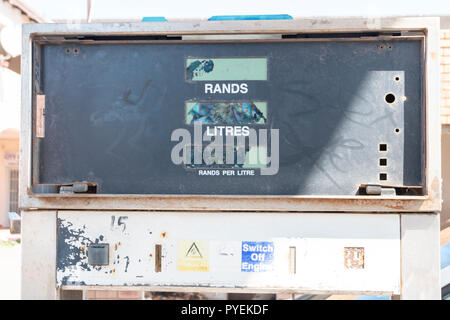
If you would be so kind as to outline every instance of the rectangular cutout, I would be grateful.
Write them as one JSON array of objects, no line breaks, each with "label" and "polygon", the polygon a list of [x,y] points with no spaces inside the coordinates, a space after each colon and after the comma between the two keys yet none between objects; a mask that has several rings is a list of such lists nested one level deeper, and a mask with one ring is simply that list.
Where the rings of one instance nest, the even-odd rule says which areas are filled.
[{"label": "rectangular cutout", "polygon": [[380,173],[379,176],[379,180],[384,181],[388,180],[387,179],[387,173]]},{"label": "rectangular cutout", "polygon": [[386,152],[387,150],[387,144],[383,143],[379,144],[379,151],[382,152]]},{"label": "rectangular cutout", "polygon": [[200,123],[205,124],[243,125],[256,124],[267,124],[267,103],[260,101],[258,102],[186,102],[186,124]]},{"label": "rectangular cutout", "polygon": [[162,245],[158,244],[156,244],[155,247],[155,272],[161,272],[162,270],[161,262],[162,252]]},{"label": "rectangular cutout", "polygon": [[379,166],[387,166],[387,159],[385,158],[380,158],[379,161]]},{"label": "rectangular cutout", "polygon": [[345,247],[344,250],[344,267],[347,269],[364,269],[365,264],[364,247]]},{"label": "rectangular cutout", "polygon": [[295,274],[296,272],[296,247],[289,247],[289,274]]},{"label": "rectangular cutout", "polygon": [[109,244],[105,244],[95,243],[97,244],[92,244],[88,246],[87,250],[88,262],[89,265],[108,265],[109,263]]},{"label": "rectangular cutout", "polygon": [[[269,160],[267,147],[261,146],[250,146],[247,140],[246,145],[231,146],[225,145],[214,150],[211,150],[211,158],[207,164],[205,157],[205,149],[209,146],[197,146],[189,145],[185,147],[184,151],[185,167],[189,169],[256,169],[267,168]],[[202,160],[196,163],[196,158]],[[215,153],[221,151],[221,155]]]},{"label": "rectangular cutout", "polygon": [[188,58],[186,61],[186,80],[191,81],[234,81],[257,80],[267,80],[267,58]]}]

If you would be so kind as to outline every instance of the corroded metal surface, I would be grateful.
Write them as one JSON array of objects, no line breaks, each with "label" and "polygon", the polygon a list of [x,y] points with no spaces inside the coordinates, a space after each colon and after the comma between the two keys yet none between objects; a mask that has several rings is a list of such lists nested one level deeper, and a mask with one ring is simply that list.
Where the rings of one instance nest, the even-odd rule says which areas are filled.
[{"label": "corroded metal surface", "polygon": [[239,197],[213,196],[147,196],[125,195],[120,196],[82,195],[61,195],[55,196],[49,195],[37,196],[29,196],[23,206],[32,208],[61,209],[69,209],[78,208],[96,210],[176,210],[209,211],[213,210],[234,211],[254,211],[305,212],[309,211],[326,212],[341,212],[345,211],[362,212],[432,212],[441,208],[441,202],[439,198],[427,197],[382,197],[367,197],[361,196],[357,198],[341,197],[328,198],[324,197]]}]

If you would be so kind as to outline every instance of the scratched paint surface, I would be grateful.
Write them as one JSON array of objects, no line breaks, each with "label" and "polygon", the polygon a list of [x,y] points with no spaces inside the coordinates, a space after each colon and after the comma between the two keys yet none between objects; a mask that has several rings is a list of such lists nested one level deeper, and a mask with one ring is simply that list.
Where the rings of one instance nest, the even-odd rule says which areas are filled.
[{"label": "scratched paint surface", "polygon": [[[422,89],[423,81],[423,50],[420,40],[389,40],[389,45],[382,41],[319,41],[251,43],[247,42],[231,43],[77,44],[79,55],[67,54],[65,45],[55,44],[43,45],[41,79],[45,97],[45,139],[39,140],[40,152],[34,155],[36,183],[49,184],[69,184],[75,181],[88,181],[97,183],[97,194],[278,195],[336,195],[355,196],[362,184],[380,184],[404,186],[420,186],[424,184],[423,124],[424,114]],[[279,169],[274,176],[260,175],[258,168],[253,176],[205,176],[171,162],[171,152],[177,141],[169,140],[174,129],[184,128],[194,137],[194,125],[186,123],[186,101],[267,102],[266,122],[247,124],[251,129],[279,129]],[[214,61],[215,65],[204,64],[206,75],[218,71],[217,57],[267,57],[268,80],[186,81],[186,56]],[[238,93],[228,92],[227,85],[241,87]],[[387,103],[385,99],[389,93],[395,96],[395,101]],[[387,144],[387,151],[378,151],[381,143]],[[379,166],[379,158],[387,159],[387,165]]]},{"label": "scratched paint surface", "polygon": [[[341,214],[294,214],[222,213],[94,212],[59,211],[58,217],[57,285],[174,286],[240,287],[265,288],[306,288],[320,290],[398,291],[400,278],[399,215]],[[92,243],[109,243],[109,266],[90,266],[87,262],[86,248]],[[345,267],[344,247],[364,248],[365,258],[364,267],[359,269],[349,269]],[[289,272],[290,247],[296,247],[296,269],[294,274]],[[161,244],[161,271],[156,273],[155,246]]]}]

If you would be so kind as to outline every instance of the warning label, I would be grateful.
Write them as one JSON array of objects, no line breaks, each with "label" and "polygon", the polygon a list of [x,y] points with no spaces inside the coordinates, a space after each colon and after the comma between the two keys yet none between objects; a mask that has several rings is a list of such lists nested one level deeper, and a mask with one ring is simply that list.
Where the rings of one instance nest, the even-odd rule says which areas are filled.
[{"label": "warning label", "polygon": [[208,260],[209,256],[209,243],[206,241],[200,241],[184,240],[179,242],[178,251],[178,271],[192,271],[209,272],[209,264]]},{"label": "warning label", "polygon": [[262,272],[273,271],[274,247],[273,242],[250,242],[246,241],[242,243],[242,253],[241,272]]}]

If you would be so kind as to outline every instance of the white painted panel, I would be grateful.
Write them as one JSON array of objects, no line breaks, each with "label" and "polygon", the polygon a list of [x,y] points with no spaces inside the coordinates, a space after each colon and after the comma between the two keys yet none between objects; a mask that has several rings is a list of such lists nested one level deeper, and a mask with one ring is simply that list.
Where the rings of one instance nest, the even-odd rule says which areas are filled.
[{"label": "white painted panel", "polygon": [[[224,213],[88,212],[59,211],[59,260],[63,259],[66,263],[57,270],[58,285],[98,285],[131,286],[135,285],[158,286],[193,286],[266,289],[273,287],[274,291],[285,289],[339,291],[370,291],[400,293],[400,231],[398,215],[364,214]],[[242,272],[242,251],[243,241],[273,243],[273,262],[267,264],[274,271],[258,272]],[[178,262],[186,254],[186,247],[179,253],[179,247],[186,239],[196,243],[210,271],[179,271]],[[96,241],[110,244],[110,265],[99,267],[88,266],[82,247]],[[344,264],[344,247],[364,248],[364,269],[345,269]],[[155,272],[155,244],[162,244],[162,272]],[[289,274],[289,247],[296,247],[296,274]],[[127,227],[116,225],[120,215],[128,218],[121,218]],[[113,215],[115,223],[111,224]]]},{"label": "white painted panel", "polygon": [[21,297],[26,300],[33,299],[56,299],[58,294],[55,283],[56,243],[56,211],[22,211],[21,231],[22,237],[22,260]]},{"label": "white painted panel", "polygon": [[402,214],[401,218],[402,268],[402,286],[401,293],[402,299],[408,300],[427,299],[432,299],[441,300],[440,271],[440,214]]}]

